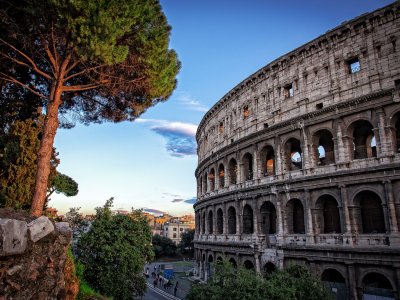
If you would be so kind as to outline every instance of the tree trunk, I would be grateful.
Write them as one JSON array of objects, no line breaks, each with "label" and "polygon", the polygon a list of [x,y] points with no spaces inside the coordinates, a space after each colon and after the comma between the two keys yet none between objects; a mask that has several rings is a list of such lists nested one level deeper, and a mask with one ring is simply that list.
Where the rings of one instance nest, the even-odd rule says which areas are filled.
[{"label": "tree trunk", "polygon": [[50,172],[50,163],[54,140],[59,123],[58,120],[58,109],[61,103],[62,86],[59,82],[55,82],[52,88],[47,107],[44,125],[44,131],[42,136],[40,148],[38,154],[37,170],[34,194],[30,214],[33,216],[41,216],[46,197],[46,193],[48,184],[48,180]]}]

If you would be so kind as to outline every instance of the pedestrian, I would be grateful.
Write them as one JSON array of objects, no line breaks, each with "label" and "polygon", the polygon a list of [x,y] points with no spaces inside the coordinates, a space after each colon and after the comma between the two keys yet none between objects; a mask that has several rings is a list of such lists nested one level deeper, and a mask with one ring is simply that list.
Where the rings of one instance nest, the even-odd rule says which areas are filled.
[{"label": "pedestrian", "polygon": [[179,283],[178,281],[177,281],[174,288],[174,296],[176,296]]},{"label": "pedestrian", "polygon": [[156,288],[157,284],[157,279],[154,279],[153,283],[153,287]]}]

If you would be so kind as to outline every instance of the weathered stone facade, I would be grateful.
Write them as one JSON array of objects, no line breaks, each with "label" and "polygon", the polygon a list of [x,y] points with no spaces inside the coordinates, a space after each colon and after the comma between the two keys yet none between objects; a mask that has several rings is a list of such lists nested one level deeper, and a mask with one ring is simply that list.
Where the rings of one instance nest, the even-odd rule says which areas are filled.
[{"label": "weathered stone facade", "polygon": [[274,61],[250,76],[230,91],[207,112],[200,124],[197,133],[199,163],[196,170],[198,202],[194,205],[196,214],[195,256],[198,263],[198,275],[206,280],[212,270],[210,263],[223,257],[261,272],[283,267],[292,262],[305,264],[336,292],[338,299],[361,299],[362,295],[371,294],[399,298],[400,280],[400,43],[400,3],[396,2],[388,6],[345,23]]}]

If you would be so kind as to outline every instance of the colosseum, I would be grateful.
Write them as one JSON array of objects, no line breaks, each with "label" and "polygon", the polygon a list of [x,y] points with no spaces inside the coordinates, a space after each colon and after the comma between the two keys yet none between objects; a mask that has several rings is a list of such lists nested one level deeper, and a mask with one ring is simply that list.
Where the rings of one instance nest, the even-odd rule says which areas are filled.
[{"label": "colosseum", "polygon": [[400,95],[400,2],[395,3],[344,23],[321,36],[273,61],[244,80],[225,95],[203,117],[196,134],[199,161],[196,171],[198,200],[194,206],[196,215],[195,254],[198,276],[205,281],[213,272],[213,263],[224,258],[237,265],[267,273],[291,263],[303,264],[326,283],[338,299],[399,299],[400,279]]}]

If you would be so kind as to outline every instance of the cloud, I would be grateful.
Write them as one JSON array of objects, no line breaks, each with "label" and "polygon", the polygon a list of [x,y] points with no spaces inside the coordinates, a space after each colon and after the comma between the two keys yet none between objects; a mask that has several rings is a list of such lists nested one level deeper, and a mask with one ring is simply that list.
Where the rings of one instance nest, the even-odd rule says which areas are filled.
[{"label": "cloud", "polygon": [[177,94],[177,98],[180,103],[185,107],[190,110],[201,112],[206,112],[210,109],[209,108],[203,105],[191,95],[185,92],[180,92]]},{"label": "cloud", "polygon": [[166,214],[164,213],[166,212],[155,209],[148,208],[144,208],[144,211],[150,213],[159,215],[162,214]]},{"label": "cloud", "polygon": [[170,202],[177,203],[175,202],[180,202],[184,201],[184,199],[180,199],[178,198],[179,199],[174,199]]},{"label": "cloud", "polygon": [[197,198],[195,197],[188,199],[183,202],[190,204],[195,204],[197,200]]},{"label": "cloud", "polygon": [[197,126],[193,124],[186,123],[180,122],[173,122],[164,120],[150,119],[137,119],[137,123],[147,124],[151,130],[162,136],[166,141],[166,149],[168,153],[172,156],[177,157],[183,157],[187,156],[196,155],[196,151],[197,147],[195,137]]}]

